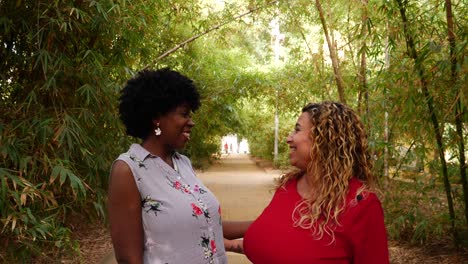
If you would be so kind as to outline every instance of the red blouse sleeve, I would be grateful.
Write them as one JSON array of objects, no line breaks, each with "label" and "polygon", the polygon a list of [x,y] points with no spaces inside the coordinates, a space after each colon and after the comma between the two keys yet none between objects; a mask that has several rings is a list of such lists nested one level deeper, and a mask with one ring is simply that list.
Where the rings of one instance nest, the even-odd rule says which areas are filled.
[{"label": "red blouse sleeve", "polygon": [[354,264],[389,264],[389,259],[387,238],[385,226],[383,210],[380,202],[374,194],[372,194],[359,202],[355,215],[350,220],[348,232],[351,241]]}]

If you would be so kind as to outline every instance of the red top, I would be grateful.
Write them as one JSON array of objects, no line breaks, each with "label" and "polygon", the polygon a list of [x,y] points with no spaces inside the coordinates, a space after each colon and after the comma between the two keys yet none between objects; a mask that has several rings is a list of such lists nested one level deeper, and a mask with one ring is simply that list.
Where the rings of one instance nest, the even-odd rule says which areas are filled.
[{"label": "red top", "polygon": [[297,180],[292,180],[283,188],[278,189],[270,203],[256,220],[251,224],[244,237],[244,251],[249,260],[256,264],[353,264],[389,264],[387,238],[384,224],[383,211],[380,202],[374,193],[363,192],[356,197],[356,191],[363,185],[358,179],[352,179],[346,201],[346,207],[339,219],[341,226],[335,229],[335,241],[331,244],[331,237],[325,233],[321,240],[315,240],[311,235],[311,231],[298,227],[293,227],[292,214],[296,204],[302,200],[297,190]]}]

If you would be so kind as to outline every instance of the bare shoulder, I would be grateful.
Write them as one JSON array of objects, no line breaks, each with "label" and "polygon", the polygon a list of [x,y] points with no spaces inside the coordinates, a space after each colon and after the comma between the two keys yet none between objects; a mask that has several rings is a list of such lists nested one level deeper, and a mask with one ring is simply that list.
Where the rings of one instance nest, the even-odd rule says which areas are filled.
[{"label": "bare shoulder", "polygon": [[116,160],[113,164],[111,170],[111,176],[118,174],[126,174],[130,173],[131,175],[131,170],[129,166],[125,161],[121,160]]},{"label": "bare shoulder", "polygon": [[130,167],[125,161],[121,160],[118,160],[113,163],[111,170],[110,178],[111,182],[130,180],[133,180],[133,175],[132,171]]},{"label": "bare shoulder", "polygon": [[116,160],[112,166],[109,185],[109,195],[118,194],[121,198],[121,194],[131,194],[135,195],[139,193],[134,179],[133,174],[131,169],[127,163],[121,160]]}]

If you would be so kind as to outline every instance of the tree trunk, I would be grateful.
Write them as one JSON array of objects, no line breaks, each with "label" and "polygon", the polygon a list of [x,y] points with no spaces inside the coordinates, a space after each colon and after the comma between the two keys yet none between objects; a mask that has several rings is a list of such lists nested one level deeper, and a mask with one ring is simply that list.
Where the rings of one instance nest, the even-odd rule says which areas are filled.
[{"label": "tree trunk", "polygon": [[394,0],[397,2],[403,25],[403,27],[408,53],[411,59],[413,59],[415,69],[420,79],[422,92],[428,107],[429,113],[434,130],[438,149],[439,158],[441,163],[443,180],[445,188],[447,199],[450,218],[452,232],[454,237],[454,242],[457,247],[458,245],[458,236],[455,227],[455,214],[453,206],[453,202],[451,188],[448,176],[447,166],[445,158],[445,153],[442,135],[442,130],[440,129],[438,120],[434,110],[433,102],[433,98],[430,94],[428,88],[428,84],[424,73],[424,69],[422,63],[419,59],[414,41],[413,36],[409,31],[409,23],[406,16],[406,10],[402,0]]},{"label": "tree trunk", "polygon": [[[384,118],[384,140],[385,144],[384,149],[384,175],[387,179],[389,176],[389,155],[388,151],[389,147],[389,131],[388,116],[387,95],[387,88],[385,85],[384,90],[384,111],[385,109]],[[389,39],[388,20],[386,17],[386,32],[387,30],[385,49],[385,67],[387,70],[390,66],[390,56]]]},{"label": "tree trunk", "polygon": [[362,24],[361,35],[362,41],[361,52],[361,56],[359,72],[360,94],[362,93],[364,96],[364,102],[363,102],[365,117],[365,121],[369,115],[368,102],[368,91],[366,74],[367,68],[367,44],[366,42],[368,33],[367,28],[367,22],[368,18],[367,9],[368,0],[361,0],[362,4],[362,18],[361,22]]},{"label": "tree trunk", "polygon": [[342,103],[346,103],[346,101],[344,93],[344,83],[339,66],[336,49],[334,45],[331,41],[326,22],[324,16],[320,1],[321,0],[316,0],[316,7],[319,13],[319,15],[323,28],[327,43],[329,50],[333,68],[334,72],[334,76],[336,81],[340,100]]},{"label": "tree trunk", "polygon": [[[464,208],[465,218],[468,224],[468,187],[466,175],[465,148],[464,144],[463,131],[463,123],[462,119],[463,113],[463,107],[461,101],[461,95],[457,89],[455,95],[456,95],[455,118],[456,130],[458,137],[459,144],[458,145],[459,150],[460,176],[463,189],[464,203]],[[449,47],[450,47],[451,76],[451,82],[452,86],[456,89],[458,80],[457,63],[457,56],[455,51],[456,45],[456,41],[454,32],[453,17],[451,0],[446,0],[445,2],[447,22]]]}]

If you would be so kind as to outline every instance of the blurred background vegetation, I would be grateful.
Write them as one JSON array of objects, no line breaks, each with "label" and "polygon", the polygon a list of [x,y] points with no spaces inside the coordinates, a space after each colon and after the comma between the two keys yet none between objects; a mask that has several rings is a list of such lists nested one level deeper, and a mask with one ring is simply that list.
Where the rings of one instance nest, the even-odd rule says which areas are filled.
[{"label": "blurred background vegetation", "polygon": [[[134,139],[126,137],[117,112],[119,91],[128,79],[143,68],[171,67],[194,79],[203,95],[202,107],[195,115],[196,126],[186,153],[197,167],[205,167],[217,156],[221,137],[229,133],[248,139],[252,155],[271,160],[280,168],[288,165],[286,138],[302,106],[311,101],[333,100],[345,102],[358,111],[369,130],[369,137],[376,163],[375,170],[383,190],[385,213],[390,239],[415,244],[443,242],[467,248],[468,195],[466,178],[467,108],[467,39],[466,2],[458,0],[435,1],[377,0],[346,1],[180,0],[170,1],[148,0],[0,0],[0,252],[0,261],[28,261],[38,255],[57,256],[71,250],[79,253],[79,244],[72,239],[71,220],[78,215],[83,216],[91,223],[106,223],[105,205],[108,174],[111,163]],[[278,149],[275,155],[275,113],[278,118]]]}]

